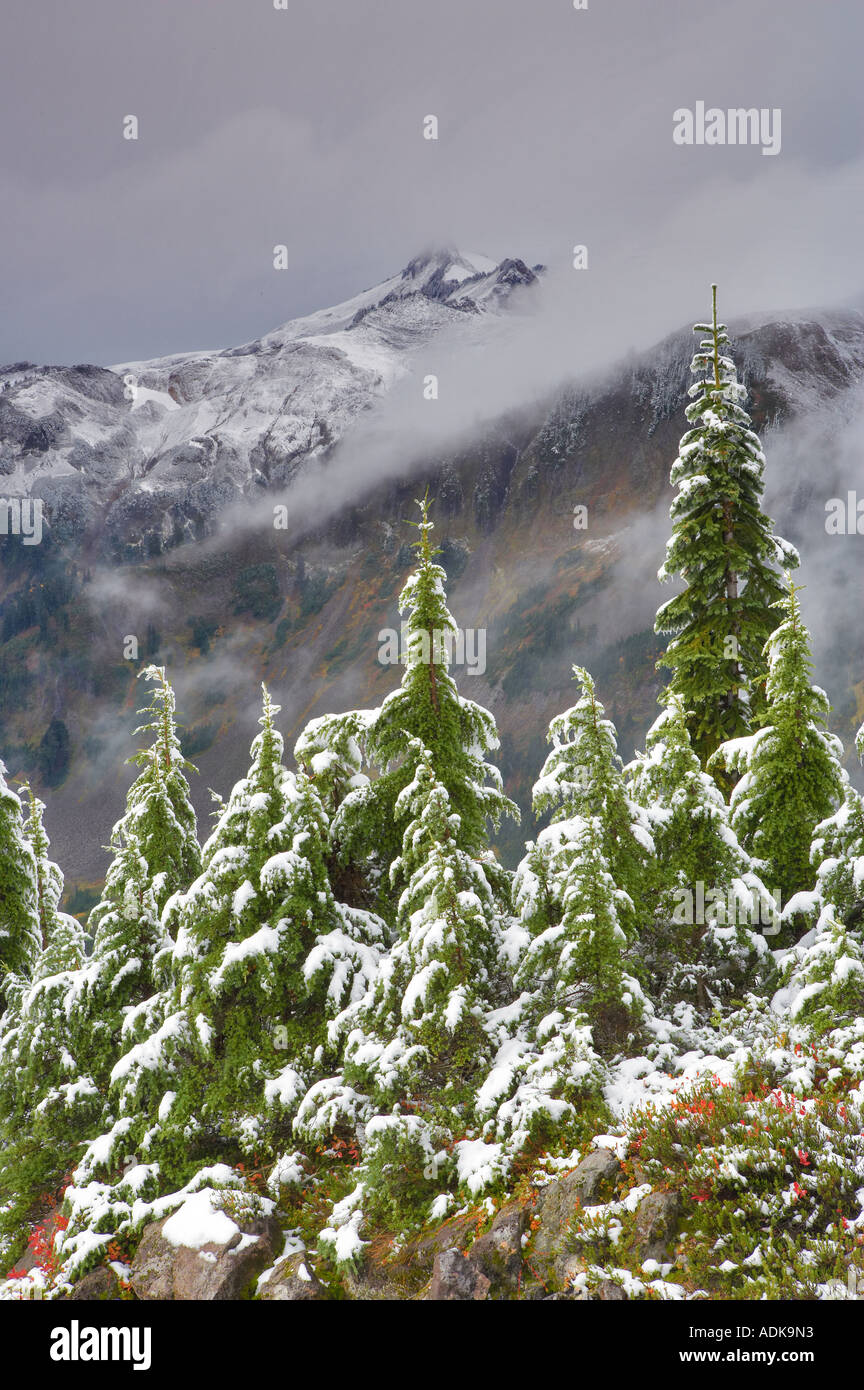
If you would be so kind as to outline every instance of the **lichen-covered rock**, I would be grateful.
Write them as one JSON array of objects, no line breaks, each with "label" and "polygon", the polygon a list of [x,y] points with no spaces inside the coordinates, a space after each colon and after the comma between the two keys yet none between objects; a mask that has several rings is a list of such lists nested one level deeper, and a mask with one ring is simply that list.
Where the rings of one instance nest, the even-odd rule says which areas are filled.
[{"label": "lichen-covered rock", "polygon": [[163,1220],[145,1226],[139,1246],[132,1263],[130,1275],[130,1282],[137,1297],[146,1300],[169,1300],[174,1298],[174,1267],[177,1251],[162,1235]]},{"label": "lichen-covered rock", "polygon": [[311,1266],[305,1253],[299,1252],[290,1255],[279,1261],[267,1279],[258,1283],[258,1296],[260,1300],[275,1301],[314,1301],[326,1298],[326,1292]]},{"label": "lichen-covered rock", "polygon": [[573,1171],[551,1182],[539,1192],[535,1207],[536,1226],[530,1254],[531,1265],[542,1278],[554,1277],[556,1262],[563,1253],[565,1238],[575,1212],[578,1208],[597,1205],[612,1193],[614,1183],[620,1171],[620,1162],[611,1150],[600,1147],[586,1156]]},{"label": "lichen-covered rock", "polygon": [[433,1301],[476,1301],[486,1299],[490,1288],[490,1281],[473,1262],[456,1249],[448,1249],[436,1255],[428,1298]]},{"label": "lichen-covered rock", "polygon": [[495,1217],[489,1230],[475,1242],[469,1253],[469,1259],[489,1281],[493,1292],[505,1294],[513,1291],[519,1286],[523,1263],[522,1248],[522,1238],[528,1228],[529,1212],[515,1201],[501,1208]]},{"label": "lichen-covered rock", "polygon": [[644,1197],[637,1208],[634,1232],[634,1247],[640,1259],[662,1261],[668,1257],[670,1246],[677,1229],[681,1198],[677,1192],[653,1192]]},{"label": "lichen-covered rock", "polygon": [[121,1295],[120,1282],[114,1270],[107,1266],[100,1266],[84,1275],[65,1297],[69,1300],[103,1301],[120,1299]]},{"label": "lichen-covered rock", "polygon": [[146,1227],[131,1267],[130,1281],[137,1298],[144,1300],[185,1300],[210,1301],[238,1299],[251,1281],[274,1262],[276,1251],[281,1246],[281,1232],[277,1221],[271,1217],[256,1217],[242,1222],[222,1244],[211,1240],[198,1248],[173,1243],[163,1233],[169,1217]]},{"label": "lichen-covered rock", "polygon": [[612,1280],[606,1279],[598,1285],[595,1296],[600,1301],[628,1301],[628,1297],[623,1288]]}]

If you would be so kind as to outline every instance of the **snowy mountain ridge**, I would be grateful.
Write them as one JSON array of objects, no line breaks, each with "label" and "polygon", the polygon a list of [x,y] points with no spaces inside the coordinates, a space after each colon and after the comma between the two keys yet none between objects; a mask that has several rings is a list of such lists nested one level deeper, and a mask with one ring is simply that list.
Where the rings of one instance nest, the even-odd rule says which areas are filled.
[{"label": "snowy mountain ridge", "polygon": [[157,548],[207,533],[215,516],[229,503],[264,486],[285,485],[303,460],[327,450],[412,369],[413,356],[446,330],[485,337],[495,319],[512,307],[516,293],[534,286],[542,269],[509,258],[497,263],[447,247],[416,256],[400,273],[342,303],[287,322],[257,339],[234,348],[183,353],[106,368],[89,365],[35,368],[27,362],[0,368],[0,470],[7,494],[44,496],[49,514],[77,528],[100,530],[109,544],[121,544],[129,534],[151,536]]},{"label": "snowy mountain ridge", "polygon": [[[510,258],[497,262],[447,246],[418,254],[399,273],[341,303],[292,319],[241,346],[187,352],[113,365],[41,366],[22,362],[0,368],[0,484],[5,495],[42,497],[49,525],[61,536],[89,536],[96,553],[110,561],[148,556],[212,534],[221,513],[234,502],[289,485],[307,461],[325,456],[364,417],[378,409],[397,383],[426,370],[432,344],[446,353],[455,341],[485,344],[532,308],[533,292],[545,268]],[[856,311],[822,311],[758,316],[736,325],[746,350],[762,360],[754,364],[798,409],[812,410],[828,390],[843,391],[864,371],[864,320]],[[662,415],[676,403],[689,363],[690,344],[676,335],[653,353],[652,409]]]}]

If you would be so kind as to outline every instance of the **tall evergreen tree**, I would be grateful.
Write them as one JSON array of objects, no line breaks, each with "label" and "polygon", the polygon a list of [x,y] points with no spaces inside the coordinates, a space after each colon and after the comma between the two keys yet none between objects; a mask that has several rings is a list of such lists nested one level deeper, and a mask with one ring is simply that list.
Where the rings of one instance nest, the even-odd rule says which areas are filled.
[{"label": "tall evergreen tree", "polygon": [[713,778],[703,770],[690,741],[686,714],[681,697],[666,689],[666,707],[647,734],[645,751],[625,768],[633,797],[647,812],[656,850],[642,905],[647,919],[654,918],[641,937],[641,953],[650,970],[656,995],[663,1003],[693,996],[703,1008],[715,1005],[724,993],[752,978],[758,964],[767,965],[768,948],[760,926],[776,934],[778,909],[732,829],[729,809]]},{"label": "tall evergreen tree", "polygon": [[696,323],[694,331],[704,334],[690,368],[698,380],[689,390],[691,401],[685,412],[693,427],[683,437],[669,480],[679,490],[670,510],[674,528],[658,578],[680,577],[686,587],[657,611],[656,631],[672,638],[660,663],[671,668],[670,688],[684,700],[692,742],[703,764],[721,742],[740,736],[762,721],[765,705],[763,650],[773,626],[771,610],[784,591],[777,565],[793,568],[799,560],[793,547],[773,535],[773,524],[761,509],[765,456],[744,407],[746,389],[738,383],[735,364],[726,351],[730,342],[725,325],[717,322],[716,289],[714,285],[712,323]]},{"label": "tall evergreen tree", "polygon": [[[481,706],[460,696],[450,671],[451,645],[457,630],[446,600],[446,572],[435,561],[428,497],[419,504],[418,566],[403,588],[399,601],[399,612],[408,616],[403,627],[405,671],[400,685],[376,711],[365,712],[360,730],[356,714],[338,717],[330,723],[329,745],[336,751],[339,726],[347,721],[351,733],[360,732],[365,759],[380,775],[348,793],[334,817],[333,834],[347,858],[360,862],[369,857],[387,871],[399,854],[409,812],[399,793],[414,780],[417,768],[415,748],[427,749],[437,778],[445,788],[453,811],[459,817],[459,846],[469,853],[478,853],[487,845],[487,820],[497,827],[503,815],[519,819],[518,809],[503,793],[500,773],[486,755],[500,745],[493,715]],[[503,878],[491,863],[488,872],[503,885]]]},{"label": "tall evergreen tree", "polygon": [[460,821],[430,754],[416,739],[404,750],[416,773],[397,798],[395,814],[404,825],[402,852],[391,867],[392,883],[399,889],[396,943],[385,957],[365,996],[337,1022],[346,1039],[344,1061],[339,1075],[321,1080],[306,1095],[298,1113],[297,1132],[304,1141],[323,1140],[336,1132],[364,1133],[363,1154],[354,1195],[333,1217],[337,1230],[323,1232],[322,1242],[338,1251],[356,1247],[356,1229],[364,1211],[375,1220],[411,1220],[428,1213],[422,1208],[452,1162],[452,1151],[474,1119],[473,1094],[495,1051],[494,1009],[507,998],[507,967],[503,924],[489,879],[486,855],[474,856],[462,847]]},{"label": "tall evergreen tree", "polygon": [[49,858],[50,842],[44,827],[45,804],[34,795],[29,785],[25,784],[24,789],[28,798],[28,811],[25,823],[25,834],[33,853],[36,871],[37,907],[40,930],[41,950],[32,973],[33,982],[64,972],[80,970],[85,957],[85,941],[83,929],[77,919],[60,911],[59,905],[63,896],[64,884],[63,874],[58,865]]},{"label": "tall evergreen tree", "polygon": [[99,903],[92,909],[88,922],[94,945],[71,1013],[81,1060],[99,1083],[104,1085],[119,1053],[122,1029],[128,1013],[156,993],[162,981],[161,967],[167,963],[171,942],[160,921],[160,913],[170,895],[186,887],[201,867],[195,817],[185,773],[192,767],[183,757],[175,725],[175,699],[163,668],[150,666],[138,674],[154,684],[144,722],[134,733],[149,735],[153,741],[129,760],[142,768],[128,792],[124,815],[114,827],[110,843],[114,854]]},{"label": "tall evergreen tree", "polygon": [[188,885],[200,870],[200,850],[197,839],[196,817],[192,806],[186,772],[197,770],[184,758],[176,727],[176,704],[174,692],[166,677],[165,668],[151,665],[141,671],[138,676],[154,683],[149,705],[142,712],[145,721],[135,730],[135,734],[151,734],[150,746],[139,751],[129,760],[143,769],[127,795],[127,815],[124,827],[141,846],[157,907],[160,913],[171,894]]},{"label": "tall evergreen tree", "polygon": [[497,1054],[477,1094],[475,1108],[485,1136],[503,1142],[507,1151],[515,1155],[531,1140],[561,1138],[575,1118],[581,1097],[599,1091],[603,1073],[599,1054],[614,1052],[638,1027],[645,1002],[641,987],[628,968],[627,952],[640,927],[640,912],[654,850],[647,814],[632,798],[624,780],[614,724],[606,718],[589,672],[574,665],[574,676],[583,688],[579,702],[551,722],[546,739],[553,745],[532,792],[535,813],[553,815],[552,822],[528,846],[514,877],[513,902],[522,924],[521,936],[511,928],[508,939],[516,946],[515,986],[521,993],[498,1014]]},{"label": "tall evergreen tree", "polygon": [[374,991],[358,1009],[358,1022],[348,1043],[345,1073],[350,1083],[368,1091],[378,1105],[408,1098],[426,1110],[466,1103],[465,1083],[491,1051],[483,1017],[502,989],[501,922],[482,859],[471,855],[460,846],[460,820],[435,769],[432,754],[415,740],[406,751],[416,767],[414,779],[399,793],[395,815],[405,824],[402,852],[391,868],[392,883],[403,886],[398,901],[398,941],[384,961]]},{"label": "tall evergreen tree", "polygon": [[204,1159],[233,1160],[260,1147],[263,1153],[290,1133],[291,1112],[328,1054],[327,1019],[363,990],[377,961],[375,943],[383,928],[370,914],[343,908],[333,897],[326,870],[326,818],[315,788],[304,774],[295,775],[282,764],[283,742],[273,720],[278,711],[265,688],[261,730],[252,744],[250,771],[233,789],[203,850],[203,870],[187,890],[171,897],[162,916],[165,928],[176,934],[171,979],[157,1002],[136,1020],[128,1051],[113,1068],[115,1111],[133,1127],[117,1135],[128,1145],[127,1134],[141,1134],[138,1146],[176,1178]]},{"label": "tall evergreen tree", "polygon": [[[621,902],[622,925],[630,938],[637,932],[634,904],[644,888],[646,868],[655,851],[647,815],[631,796],[624,779],[614,723],[606,718],[604,707],[597,698],[593,679],[585,669],[574,665],[573,672],[584,693],[575,705],[551,721],[546,740],[553,745],[533,789],[533,806],[538,816],[553,812],[553,823],[577,817],[596,823],[600,839],[600,852],[615,885],[627,895],[628,903]],[[549,840],[541,837],[540,850]]]},{"label": "tall evergreen tree", "polygon": [[811,684],[810,636],[801,616],[798,588],[787,574],[787,592],[773,604],[786,616],[764,646],[768,672],[766,685],[767,705],[763,726],[755,734],[722,744],[710,761],[739,776],[731,797],[732,826],[769,888],[779,889],[784,900],[813,885],[813,872],[809,859],[814,828],[836,809],[844,794],[846,777],[840,763],[843,751],[841,741],[826,729],[830,706],[824,690]]},{"label": "tall evergreen tree", "polygon": [[0,1016],[7,1002],[7,973],[25,977],[35,964],[43,945],[40,921],[36,862],[33,849],[25,835],[20,797],[6,783],[4,765],[0,761]]},{"label": "tall evergreen tree", "polygon": [[63,877],[57,865],[48,857],[49,843],[42,821],[44,806],[27,788],[30,800],[25,834],[35,862],[36,908],[44,945],[27,976],[8,976],[11,1003],[0,1039],[0,1238],[13,1235],[42,1192],[53,1192],[76,1158],[81,1142],[101,1111],[101,1098],[89,1075],[83,1074],[70,1037],[69,1010],[85,958],[84,932],[78,920],[58,910],[63,891]]},{"label": "tall evergreen tree", "polygon": [[564,1004],[570,1011],[579,1010],[592,1025],[597,1050],[606,1051],[621,1043],[640,1018],[642,990],[624,965],[628,939],[620,921],[623,916],[634,919],[634,901],[615,882],[605,854],[606,828],[601,816],[577,817],[556,823],[540,835],[552,843],[551,863],[561,901],[561,920],[531,938],[516,977],[517,986],[540,991],[544,1001],[544,1014]]}]

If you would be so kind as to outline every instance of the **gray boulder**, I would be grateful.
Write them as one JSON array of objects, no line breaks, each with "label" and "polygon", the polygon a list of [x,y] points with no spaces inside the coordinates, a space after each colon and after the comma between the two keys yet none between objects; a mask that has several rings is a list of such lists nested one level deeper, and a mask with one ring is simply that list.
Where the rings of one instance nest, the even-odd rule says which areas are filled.
[{"label": "gray boulder", "polygon": [[271,1275],[264,1283],[258,1286],[258,1299],[269,1301],[317,1301],[326,1297],[325,1289],[316,1276],[304,1252],[299,1252],[288,1256],[278,1262]]},{"label": "gray boulder", "polygon": [[468,1259],[489,1281],[494,1292],[509,1293],[518,1288],[522,1271],[522,1238],[528,1227],[529,1211],[515,1202],[506,1205],[497,1213],[489,1230],[474,1243],[469,1253]]},{"label": "gray boulder", "polygon": [[596,1298],[600,1301],[628,1301],[628,1298],[622,1287],[611,1280],[607,1280],[602,1281],[598,1286],[596,1292]]},{"label": "gray boulder", "polygon": [[574,1215],[579,1208],[598,1205],[612,1195],[615,1181],[620,1171],[620,1162],[611,1150],[600,1148],[585,1156],[573,1171],[551,1182],[539,1192],[534,1213],[538,1222],[530,1254],[530,1262],[541,1278],[555,1277],[557,1264],[564,1252],[565,1239]]},{"label": "gray boulder", "polygon": [[680,1195],[676,1192],[652,1192],[642,1199],[637,1210],[634,1232],[636,1252],[643,1261],[651,1259],[661,1262],[668,1257],[672,1241],[677,1231],[680,1208]]},{"label": "gray boulder", "polygon": [[120,1299],[121,1295],[120,1282],[114,1270],[107,1266],[100,1266],[85,1274],[65,1297],[71,1301],[103,1301]]},{"label": "gray boulder", "polygon": [[471,1260],[454,1248],[436,1254],[428,1298],[432,1301],[479,1301],[487,1298],[491,1282]]},{"label": "gray boulder", "polygon": [[282,1242],[279,1224],[273,1217],[258,1217],[242,1222],[224,1244],[209,1243],[197,1249],[171,1243],[162,1233],[167,1218],[147,1226],[131,1266],[130,1282],[137,1297],[143,1300],[181,1300],[214,1301],[238,1299],[253,1279],[273,1264]]}]

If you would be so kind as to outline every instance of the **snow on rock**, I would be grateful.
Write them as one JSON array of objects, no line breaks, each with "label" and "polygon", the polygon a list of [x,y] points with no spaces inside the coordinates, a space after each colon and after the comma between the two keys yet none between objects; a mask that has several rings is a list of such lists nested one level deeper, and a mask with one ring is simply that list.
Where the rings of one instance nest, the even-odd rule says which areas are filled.
[{"label": "snow on rock", "polygon": [[162,1235],[173,1245],[199,1249],[208,1244],[226,1244],[240,1229],[224,1211],[214,1207],[213,1203],[218,1194],[211,1188],[205,1188],[188,1196],[179,1208],[165,1222],[162,1228]]}]

